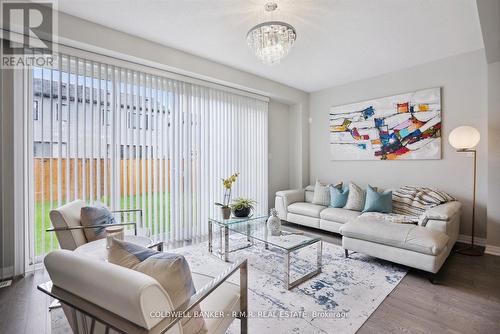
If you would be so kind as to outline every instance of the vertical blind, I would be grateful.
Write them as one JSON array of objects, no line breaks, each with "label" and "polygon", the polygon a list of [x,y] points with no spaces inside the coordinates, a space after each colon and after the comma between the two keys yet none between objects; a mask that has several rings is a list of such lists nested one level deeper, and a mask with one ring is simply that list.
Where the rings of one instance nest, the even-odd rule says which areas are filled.
[{"label": "vertical blind", "polygon": [[221,179],[237,171],[241,174],[233,189],[233,197],[247,197],[257,201],[256,211],[264,214],[267,210],[267,150],[268,102],[230,92],[143,72],[63,54],[59,54],[53,68],[33,68],[32,76],[33,112],[32,123],[33,155],[33,197],[34,226],[31,234],[32,244],[30,251],[33,259],[58,246],[53,234],[44,231],[51,226],[48,216],[50,210],[72,200],[81,199],[90,204],[100,202],[115,210],[140,208],[145,212],[141,228],[148,230],[154,238],[168,241],[189,239],[207,234],[207,217],[216,214],[214,202],[222,200],[223,192]]}]

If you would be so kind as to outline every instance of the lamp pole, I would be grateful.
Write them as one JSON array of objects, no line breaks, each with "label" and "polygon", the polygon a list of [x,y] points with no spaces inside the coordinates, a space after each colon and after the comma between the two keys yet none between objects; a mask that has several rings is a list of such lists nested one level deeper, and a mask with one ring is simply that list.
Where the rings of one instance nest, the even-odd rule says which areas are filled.
[{"label": "lamp pole", "polygon": [[484,251],[482,247],[477,247],[474,242],[475,228],[475,217],[476,195],[476,189],[477,167],[477,153],[476,149],[462,149],[457,152],[472,153],[473,157],[473,186],[472,209],[472,222],[471,241],[471,245],[467,247],[458,250],[455,252],[462,254],[472,256],[479,256],[483,255]]}]

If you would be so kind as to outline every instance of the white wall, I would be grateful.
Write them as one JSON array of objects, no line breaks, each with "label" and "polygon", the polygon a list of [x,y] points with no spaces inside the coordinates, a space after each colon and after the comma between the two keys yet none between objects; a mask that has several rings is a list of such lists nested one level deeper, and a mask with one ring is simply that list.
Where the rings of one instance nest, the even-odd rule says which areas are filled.
[{"label": "white wall", "polygon": [[488,211],[487,244],[493,246],[500,247],[500,62],[496,62],[488,65],[488,157]]},{"label": "white wall", "polygon": [[[428,186],[447,191],[465,204],[461,229],[461,233],[470,235],[470,226],[472,187],[472,160],[463,154],[457,154],[447,143],[448,134],[455,127],[465,124],[472,125],[479,129],[483,137],[478,147],[478,168],[477,225],[476,236],[486,237],[487,161],[487,71],[484,50],[474,52],[452,57],[385,75],[315,92],[310,95],[310,116],[312,120],[310,127],[310,182],[319,179],[333,182],[338,180],[358,182],[363,185],[370,184],[383,187],[395,187],[406,184]],[[438,86],[442,87],[442,105],[443,129],[442,160],[394,161],[332,161],[329,149],[329,107]]]},{"label": "white wall", "polygon": [[268,168],[269,172],[269,191],[268,202],[271,209],[274,205],[274,195],[277,191],[287,189],[289,188],[289,170],[290,166],[289,159],[289,106],[287,105],[276,102],[271,102],[269,106],[268,139],[269,164]]},{"label": "white wall", "polygon": [[480,22],[486,53],[488,63],[500,62],[500,1],[496,0],[476,0]]}]

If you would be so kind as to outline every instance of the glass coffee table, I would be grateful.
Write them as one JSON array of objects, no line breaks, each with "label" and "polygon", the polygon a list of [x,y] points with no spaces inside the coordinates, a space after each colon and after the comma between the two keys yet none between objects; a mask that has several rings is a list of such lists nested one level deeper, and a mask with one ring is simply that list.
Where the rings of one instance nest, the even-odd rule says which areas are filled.
[{"label": "glass coffee table", "polygon": [[[218,227],[220,233],[218,254],[220,258],[229,263],[229,254],[233,252],[253,246],[256,242],[260,242],[264,244],[265,249],[269,249],[269,245],[280,250],[285,254],[285,273],[284,280],[285,286],[288,290],[321,273],[322,261],[322,245],[321,238],[300,232],[294,232],[283,226],[280,235],[273,236],[267,228],[267,216],[255,216],[257,217],[245,218],[215,219],[211,218],[208,223],[209,237],[208,251],[214,255],[213,240],[214,227]],[[315,245],[317,248],[317,255],[316,268],[297,279],[290,282],[290,253],[306,247]],[[242,247],[234,249],[230,249],[230,232],[246,236],[248,244]]]}]

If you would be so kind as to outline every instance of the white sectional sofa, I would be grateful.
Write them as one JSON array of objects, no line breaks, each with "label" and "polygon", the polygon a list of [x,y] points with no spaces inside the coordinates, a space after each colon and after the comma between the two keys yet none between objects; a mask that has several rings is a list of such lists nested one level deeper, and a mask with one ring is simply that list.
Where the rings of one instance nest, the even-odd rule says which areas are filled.
[{"label": "white sectional sofa", "polygon": [[457,201],[450,202],[431,208],[425,212],[426,220],[426,225],[391,223],[386,220],[363,216],[361,212],[338,208],[332,208],[312,203],[314,187],[310,186],[302,189],[280,191],[276,193],[275,206],[281,219],[293,223],[341,234],[343,247],[346,251],[346,257],[349,250],[358,252],[434,273],[438,272],[450,252],[458,237],[460,223],[461,203]]}]

